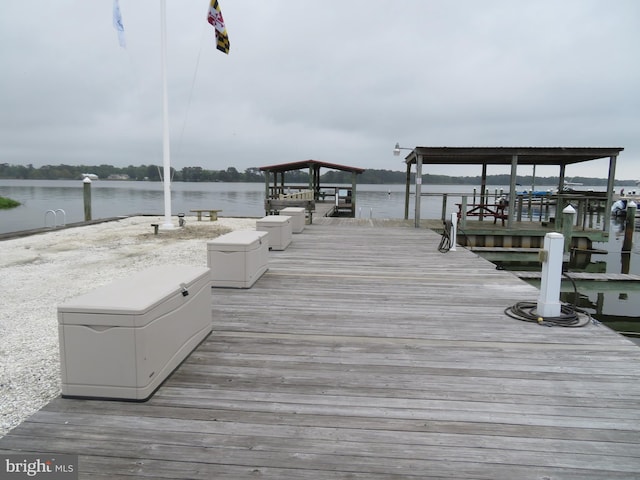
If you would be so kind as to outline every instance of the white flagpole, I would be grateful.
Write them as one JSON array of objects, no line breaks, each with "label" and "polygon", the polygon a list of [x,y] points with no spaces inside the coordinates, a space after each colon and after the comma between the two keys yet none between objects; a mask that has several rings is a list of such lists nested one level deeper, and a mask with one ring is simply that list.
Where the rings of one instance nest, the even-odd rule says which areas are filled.
[{"label": "white flagpole", "polygon": [[163,158],[164,176],[163,180],[164,184],[164,205],[165,217],[162,226],[163,229],[170,229],[174,228],[171,217],[171,192],[170,185],[171,179],[170,156],[169,128],[168,113],[167,76],[167,67],[166,63],[167,50],[166,27],[166,0],[161,0],[161,59],[163,98]]}]

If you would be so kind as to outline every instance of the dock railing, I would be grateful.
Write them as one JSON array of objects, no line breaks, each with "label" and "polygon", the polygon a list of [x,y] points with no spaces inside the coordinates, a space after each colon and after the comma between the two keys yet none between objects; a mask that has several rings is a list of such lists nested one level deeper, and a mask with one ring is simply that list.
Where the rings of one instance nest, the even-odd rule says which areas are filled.
[{"label": "dock railing", "polygon": [[[604,222],[606,218],[607,199],[605,195],[595,192],[591,194],[564,192],[559,194],[549,192],[544,194],[528,192],[518,194],[515,198],[514,219],[518,222],[546,222],[555,224],[557,230],[562,228],[562,211],[567,205],[572,205],[577,212],[574,218],[574,226],[578,229],[600,229],[605,230]],[[501,190],[496,189],[492,194],[487,189],[482,195],[475,190],[471,193],[423,193],[422,196],[431,197],[442,197],[441,220],[448,219],[448,210],[453,206],[457,212],[461,228],[465,228],[468,219],[473,216],[475,221],[489,221],[495,224],[498,219],[502,221],[508,219],[509,203],[512,199]]]},{"label": "dock railing", "polygon": [[288,200],[286,199],[295,200],[314,200],[314,190],[303,190],[290,193],[281,193],[278,198],[281,200]]}]

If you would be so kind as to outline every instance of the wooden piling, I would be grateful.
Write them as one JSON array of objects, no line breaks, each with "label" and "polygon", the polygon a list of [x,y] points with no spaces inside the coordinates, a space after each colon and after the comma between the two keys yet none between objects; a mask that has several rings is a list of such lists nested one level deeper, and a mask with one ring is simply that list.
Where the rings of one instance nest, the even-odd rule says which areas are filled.
[{"label": "wooden piling", "polygon": [[637,205],[631,199],[627,204],[626,215],[625,228],[625,232],[623,244],[622,249],[623,252],[630,252],[632,248],[633,239],[633,235],[635,230],[635,217],[637,209]]},{"label": "wooden piling", "polygon": [[569,252],[572,238],[573,230],[574,215],[576,214],[576,210],[570,205],[569,205],[562,210],[562,229],[564,237],[564,251],[565,253]]},{"label": "wooden piling", "polygon": [[91,181],[88,177],[83,180],[83,188],[84,210],[84,221],[88,221],[92,220],[91,201]]}]

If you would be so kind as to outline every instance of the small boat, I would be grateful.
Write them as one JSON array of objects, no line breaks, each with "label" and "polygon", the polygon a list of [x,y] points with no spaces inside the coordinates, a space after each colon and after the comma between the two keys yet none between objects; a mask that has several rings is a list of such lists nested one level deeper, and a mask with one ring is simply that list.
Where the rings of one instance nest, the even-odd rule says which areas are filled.
[{"label": "small boat", "polygon": [[83,173],[81,174],[83,179],[87,178],[91,180],[97,180],[99,179],[98,175],[91,173]]},{"label": "small boat", "polygon": [[553,193],[552,192],[551,190],[536,190],[532,191],[528,190],[523,190],[525,191],[517,192],[517,195],[522,196],[526,196],[531,195],[534,197],[542,197],[549,196]]},{"label": "small boat", "polygon": [[568,181],[566,179],[563,183],[564,186],[566,187],[579,186],[583,186],[583,183],[577,182],[573,182],[573,177],[572,179]]}]

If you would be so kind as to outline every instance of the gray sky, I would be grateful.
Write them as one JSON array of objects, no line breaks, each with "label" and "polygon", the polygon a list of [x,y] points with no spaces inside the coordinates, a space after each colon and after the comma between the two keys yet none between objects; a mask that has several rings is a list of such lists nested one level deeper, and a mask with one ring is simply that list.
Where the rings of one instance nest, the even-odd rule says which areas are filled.
[{"label": "gray sky", "polygon": [[[220,0],[232,48],[228,56],[216,50],[213,29],[205,20],[209,0],[167,0],[167,19],[171,163],[173,167],[198,166],[208,169],[245,168],[309,159],[369,168],[404,170],[402,158],[391,155],[396,141],[403,146],[596,146],[625,148],[618,160],[617,179],[640,179],[640,1],[631,0]],[[160,0],[120,0],[127,47],[121,49],[112,22],[112,0],[3,0],[0,21],[0,162],[15,164],[110,164],[118,166],[162,163],[162,111],[160,41]],[[606,176],[608,161],[598,161],[567,168],[567,176]],[[459,168],[425,167],[425,173],[480,175],[480,169]],[[538,170],[537,175],[558,175],[557,169]],[[518,174],[530,174],[530,167],[520,167]],[[503,173],[498,167],[490,167],[488,174]]]}]

